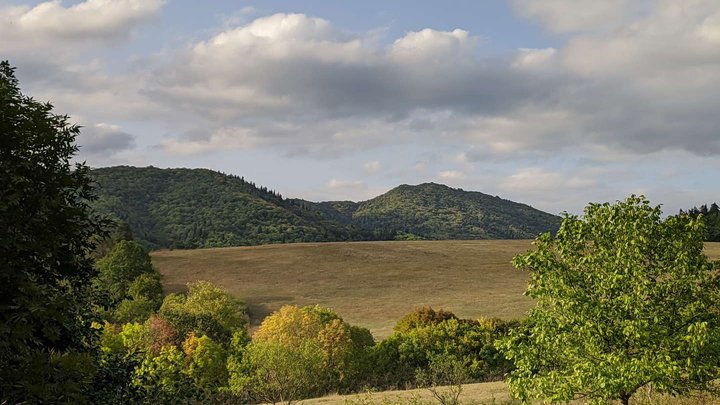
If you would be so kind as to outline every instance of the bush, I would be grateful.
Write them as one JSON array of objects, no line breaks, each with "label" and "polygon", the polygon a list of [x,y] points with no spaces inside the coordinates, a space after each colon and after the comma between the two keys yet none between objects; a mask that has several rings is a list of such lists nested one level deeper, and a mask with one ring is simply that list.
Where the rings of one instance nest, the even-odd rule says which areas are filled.
[{"label": "bush", "polygon": [[154,302],[151,301],[144,297],[142,297],[135,299],[123,299],[113,313],[113,320],[119,323],[138,322],[142,322],[146,320],[155,312],[157,308]]},{"label": "bush", "polygon": [[242,372],[232,378],[231,390],[238,395],[246,395],[257,401],[272,403],[280,402],[289,403],[293,401],[322,394],[321,382],[326,374],[322,366],[324,359],[324,354],[316,342],[306,341],[298,345],[290,345],[274,341],[258,341],[250,344],[246,349],[242,362]]},{"label": "bush", "polygon": [[459,319],[452,313],[441,309],[437,311],[434,310],[430,307],[422,307],[402,317],[396,324],[393,331],[400,333],[405,333],[417,328],[439,323],[451,319]]},{"label": "bush", "polygon": [[209,391],[214,392],[228,383],[227,361],[228,353],[222,346],[207,336],[196,337],[193,333],[183,342],[183,349],[189,361],[187,373],[194,381],[197,386]]},{"label": "bush", "polygon": [[500,379],[513,366],[494,346],[495,340],[506,334],[515,323],[504,322],[496,319],[483,319],[476,321],[459,319],[452,313],[445,311],[435,311],[430,308],[422,308],[402,318],[393,334],[374,348],[372,354],[375,373],[374,385],[389,388],[404,388],[415,384],[417,371],[429,371],[435,359],[451,358],[460,363],[472,381],[481,381]]},{"label": "bush", "polygon": [[225,290],[217,287],[206,281],[188,284],[189,290],[187,294],[171,294],[166,297],[158,312],[158,316],[170,323],[175,329],[179,336],[183,339],[193,332],[197,335],[205,335],[227,347],[234,332],[246,327],[248,318],[244,304],[232,296]]},{"label": "bush", "polygon": [[199,393],[192,380],[185,371],[185,356],[176,346],[164,346],[157,355],[148,353],[133,373],[133,384],[143,389],[145,393],[145,402],[150,403],[155,402],[171,404],[178,403],[189,403],[195,398],[199,397]]}]

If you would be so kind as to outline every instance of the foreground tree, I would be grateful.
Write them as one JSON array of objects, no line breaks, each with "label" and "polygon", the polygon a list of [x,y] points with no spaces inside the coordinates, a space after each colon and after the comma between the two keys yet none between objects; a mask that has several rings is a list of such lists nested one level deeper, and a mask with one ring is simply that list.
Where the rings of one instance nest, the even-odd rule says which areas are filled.
[{"label": "foreground tree", "polygon": [[80,164],[73,165],[70,160],[77,151],[75,140],[80,128],[69,123],[67,116],[55,115],[50,104],[39,103],[21,93],[13,70],[6,61],[0,64],[0,194],[0,397],[6,402],[83,402],[94,367],[90,354],[93,340],[92,320],[89,288],[94,271],[89,253],[93,250],[92,235],[102,235],[100,223],[92,218],[88,204],[93,198],[88,168]]},{"label": "foreground tree", "polygon": [[518,367],[509,375],[510,390],[522,400],[537,398],[560,402],[582,397],[599,404],[615,398],[625,405],[639,388],[651,384],[658,392],[676,395],[709,388],[709,383],[718,377],[720,342],[720,292],[713,266],[703,253],[703,223],[685,215],[662,219],[660,207],[651,207],[645,198],[633,196],[616,204],[589,204],[582,218],[567,214],[555,238],[546,233],[535,240],[536,250],[515,257],[513,265],[530,271],[529,295],[538,301],[529,318],[529,328],[516,331],[497,344]]}]

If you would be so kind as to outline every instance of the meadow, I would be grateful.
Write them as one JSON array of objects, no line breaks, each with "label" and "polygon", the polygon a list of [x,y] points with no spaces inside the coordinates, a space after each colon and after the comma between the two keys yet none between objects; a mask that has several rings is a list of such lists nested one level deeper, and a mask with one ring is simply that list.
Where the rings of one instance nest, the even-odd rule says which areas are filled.
[{"label": "meadow", "polygon": [[[533,306],[533,301],[524,295],[528,273],[513,268],[510,262],[513,256],[532,248],[531,240],[474,240],[470,241],[417,241],[278,244],[248,247],[184,250],[161,250],[152,253],[153,263],[163,275],[166,292],[183,291],[188,282],[207,280],[225,288],[248,304],[252,325],[258,325],[267,314],[286,304],[319,305],[333,308],[350,323],[369,328],[377,340],[388,336],[398,318],[418,307],[427,306],[446,309],[466,318],[497,317],[507,319],[520,318]],[[714,259],[720,259],[720,243],[707,243],[707,255]]]}]

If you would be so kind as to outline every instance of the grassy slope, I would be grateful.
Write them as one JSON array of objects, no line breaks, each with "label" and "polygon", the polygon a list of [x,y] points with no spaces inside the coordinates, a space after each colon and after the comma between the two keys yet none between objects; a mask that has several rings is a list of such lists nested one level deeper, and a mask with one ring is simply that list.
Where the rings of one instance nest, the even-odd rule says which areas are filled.
[{"label": "grassy slope", "polygon": [[[389,391],[341,396],[337,395],[329,396],[302,401],[303,404],[312,405],[344,405],[348,403],[381,403],[385,398],[385,403],[403,403],[410,399],[415,398],[430,402],[433,399],[431,393],[425,389],[413,389],[415,390],[395,391]],[[489,383],[468,384],[463,386],[463,390],[460,398],[463,403],[468,403],[472,401],[479,404],[489,404],[500,405],[510,402],[510,396],[506,384],[502,382],[491,382]]]},{"label": "grassy slope", "polygon": [[[404,391],[390,391],[340,396],[335,395],[301,401],[302,404],[313,405],[381,404],[385,405],[411,403],[409,400],[415,398],[421,400],[423,404],[439,404],[432,397],[429,391],[424,389],[417,389]],[[465,404],[488,405],[521,405],[520,401],[511,399],[507,386],[504,382],[490,382],[464,385],[460,400]],[[631,400],[631,405],[720,405],[720,399],[713,397],[708,394],[693,394],[692,396],[680,397],[658,396],[645,389],[641,389]],[[571,401],[571,404],[586,404],[587,401]],[[537,401],[532,404],[542,404]]]},{"label": "grassy slope", "polygon": [[[416,307],[426,305],[450,310],[463,317],[495,316],[505,318],[520,318],[532,305],[532,301],[521,294],[525,289],[526,273],[514,269],[510,263],[511,257],[532,247],[527,240],[482,240],[476,241],[359,242],[345,243],[314,243],[194,250],[157,251],[152,254],[154,263],[163,275],[166,289],[172,292],[182,290],[186,283],[202,279],[208,280],[226,288],[249,304],[254,324],[259,323],[265,315],[285,304],[311,305],[318,304],[335,309],[349,322],[369,328],[377,338],[387,337],[398,318]],[[707,254],[716,259],[720,258],[720,243],[710,243]]]}]

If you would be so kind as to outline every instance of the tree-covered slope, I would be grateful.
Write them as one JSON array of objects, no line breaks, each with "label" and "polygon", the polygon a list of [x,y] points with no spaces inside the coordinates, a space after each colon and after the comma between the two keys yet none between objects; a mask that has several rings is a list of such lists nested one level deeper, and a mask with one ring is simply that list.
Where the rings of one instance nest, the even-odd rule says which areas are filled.
[{"label": "tree-covered slope", "polygon": [[99,210],[113,215],[129,224],[136,239],[150,248],[171,247],[186,248],[249,245],[269,243],[300,242],[355,239],[346,226],[324,221],[320,215],[287,202],[278,194],[263,188],[259,188],[241,178],[203,169],[161,169],[152,167],[142,168],[122,166],[96,169],[92,172],[98,186],[99,200],[96,205]]},{"label": "tree-covered slope", "polygon": [[270,243],[418,238],[423,239],[477,239],[532,238],[543,232],[557,230],[559,218],[527,206],[476,192],[469,192],[431,183],[414,186],[402,185],[378,197],[364,202],[336,201],[316,203],[299,199],[285,199],[279,194],[246,181],[242,178],[205,169],[162,169],[151,167],[141,168],[121,166],[93,170],[100,197],[95,206],[102,212],[108,213],[129,224],[136,239],[149,248],[187,248],[253,245]]},{"label": "tree-covered slope", "polygon": [[560,218],[525,205],[478,192],[465,191],[434,183],[426,183],[417,186],[401,185],[376,198],[360,203],[356,211],[352,214],[353,222],[364,229],[386,228],[410,236],[414,235],[426,239],[508,239],[535,238],[539,233],[558,230]]}]

